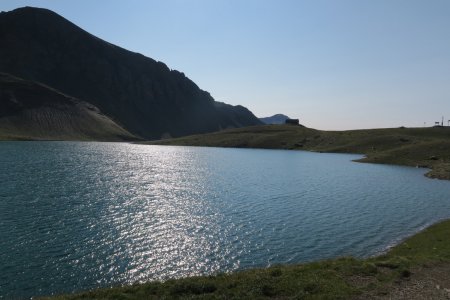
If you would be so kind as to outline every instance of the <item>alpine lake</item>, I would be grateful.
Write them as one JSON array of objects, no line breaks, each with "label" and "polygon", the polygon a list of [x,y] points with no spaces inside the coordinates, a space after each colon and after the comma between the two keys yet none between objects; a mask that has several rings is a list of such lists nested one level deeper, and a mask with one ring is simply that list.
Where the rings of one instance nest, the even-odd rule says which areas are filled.
[{"label": "alpine lake", "polygon": [[278,264],[293,264],[343,256],[366,257],[376,255],[431,224],[450,217],[450,181],[431,180],[423,176],[426,170],[407,167],[358,163],[351,161],[362,157],[357,155],[315,153],[300,151],[159,146],[121,143],[73,142],[0,142],[0,299],[11,299],[75,292],[95,288],[198,275],[207,275]]}]

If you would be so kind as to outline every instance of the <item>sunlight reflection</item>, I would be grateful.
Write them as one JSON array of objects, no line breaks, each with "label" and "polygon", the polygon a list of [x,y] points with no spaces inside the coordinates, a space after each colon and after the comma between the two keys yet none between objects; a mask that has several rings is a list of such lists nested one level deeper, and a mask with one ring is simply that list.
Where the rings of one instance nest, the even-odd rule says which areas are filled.
[{"label": "sunlight reflection", "polygon": [[[208,175],[208,169],[202,166],[199,159],[193,159],[194,152],[186,151],[181,152],[171,148],[162,148],[158,151],[145,151],[146,147],[141,147],[142,153],[133,155],[133,160],[118,158],[116,168],[123,164],[129,170],[143,170],[139,172],[134,172],[125,177],[119,178],[114,190],[109,191],[111,199],[105,221],[111,224],[114,247],[121,250],[110,256],[110,264],[114,266],[110,271],[120,276],[122,282],[130,282],[214,273],[220,269],[223,271],[224,259],[230,251],[217,242],[226,240],[221,236],[227,232],[221,231],[220,220],[223,216],[206,199],[208,188],[205,183]],[[135,190],[125,190],[131,186]],[[237,264],[231,268],[238,268]]]}]

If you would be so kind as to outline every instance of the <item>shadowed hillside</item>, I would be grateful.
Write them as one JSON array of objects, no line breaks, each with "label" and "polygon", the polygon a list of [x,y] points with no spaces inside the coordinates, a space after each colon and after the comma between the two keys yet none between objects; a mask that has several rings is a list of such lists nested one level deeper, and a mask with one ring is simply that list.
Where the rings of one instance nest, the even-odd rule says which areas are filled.
[{"label": "shadowed hillside", "polygon": [[[217,102],[206,92],[202,90],[182,73],[168,68],[165,64],[139,54],[128,51],[104,41],[90,34],[53,12],[45,9],[26,7],[0,14],[0,70],[25,79],[43,83],[62,92],[93,104],[111,118],[118,121],[131,133],[149,139],[156,139],[165,136],[177,137],[190,134],[216,131],[222,129],[262,124],[249,110],[241,106],[233,106]],[[146,40],[152,37],[141,37]]]},{"label": "shadowed hillside", "polygon": [[136,138],[109,118],[105,116],[93,105],[65,95],[55,90],[33,82],[23,80],[0,72],[0,140],[36,139],[49,140],[94,140],[113,141],[136,140]]}]

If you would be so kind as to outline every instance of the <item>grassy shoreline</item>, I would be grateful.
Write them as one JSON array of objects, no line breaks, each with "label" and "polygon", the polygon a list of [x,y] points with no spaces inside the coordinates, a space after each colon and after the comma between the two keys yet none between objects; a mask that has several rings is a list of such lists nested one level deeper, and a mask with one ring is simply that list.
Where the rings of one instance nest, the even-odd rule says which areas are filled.
[{"label": "grassy shoreline", "polygon": [[[185,278],[160,282],[152,282],[128,286],[100,289],[69,295],[61,295],[43,299],[175,299],[230,299],[292,298],[301,299],[360,299],[386,297],[399,286],[407,284],[416,277],[426,276],[426,272],[431,272],[437,267],[444,267],[450,269],[450,219],[433,225],[408,238],[382,255],[365,259],[358,259],[347,257],[295,265],[280,265],[267,268],[253,269],[226,274]],[[422,292],[428,292],[425,288]]]},{"label": "grassy shoreline", "polygon": [[432,169],[425,175],[431,178],[450,180],[450,127],[416,128],[395,128],[340,131],[324,131],[307,128],[302,126],[282,125],[264,125],[219,131],[219,132],[158,141],[143,142],[149,144],[191,146],[201,146],[274,149],[301,150],[320,152],[362,154],[366,156],[358,162],[389,164],[426,168]]}]

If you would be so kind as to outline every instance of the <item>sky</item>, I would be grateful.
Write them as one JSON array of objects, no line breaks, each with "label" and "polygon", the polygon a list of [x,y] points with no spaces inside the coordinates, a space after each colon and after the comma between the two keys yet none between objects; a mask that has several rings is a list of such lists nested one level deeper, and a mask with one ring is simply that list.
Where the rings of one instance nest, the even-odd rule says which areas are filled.
[{"label": "sky", "polygon": [[246,106],[259,118],[279,113],[300,119],[300,123],[311,128],[334,130],[407,126],[412,127],[430,126],[444,118],[450,121],[450,0],[194,0],[74,0],[0,0],[0,10],[7,11],[26,5],[51,9],[89,32],[111,43],[163,62],[170,68],[183,72],[202,89],[208,91],[217,101]]}]

